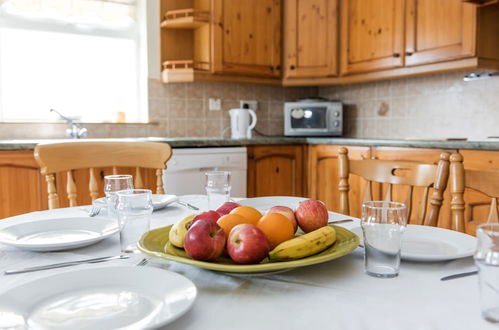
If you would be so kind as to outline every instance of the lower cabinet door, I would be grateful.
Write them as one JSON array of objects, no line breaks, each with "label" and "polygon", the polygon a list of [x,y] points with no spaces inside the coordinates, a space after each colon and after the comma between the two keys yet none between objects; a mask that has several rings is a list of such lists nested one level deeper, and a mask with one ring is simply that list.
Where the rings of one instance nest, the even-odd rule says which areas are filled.
[{"label": "lower cabinet door", "polygon": [[277,146],[256,146],[248,147],[248,174],[247,193],[248,197],[275,196],[304,196],[304,173],[303,160],[304,146],[296,146],[281,145]]}]

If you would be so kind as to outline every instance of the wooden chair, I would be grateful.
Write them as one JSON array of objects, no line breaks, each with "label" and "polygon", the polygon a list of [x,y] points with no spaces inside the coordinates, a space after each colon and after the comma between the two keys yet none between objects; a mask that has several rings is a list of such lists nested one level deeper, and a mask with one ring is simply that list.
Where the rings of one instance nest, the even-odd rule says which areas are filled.
[{"label": "wooden chair", "polygon": [[465,227],[465,223],[471,221],[471,212],[465,215],[465,209],[464,192],[465,188],[469,188],[484,194],[488,196],[491,200],[489,208],[489,212],[486,223],[499,222],[499,215],[497,207],[497,198],[499,198],[499,170],[484,170],[464,169],[463,162],[463,156],[459,153],[453,153],[450,158],[450,167],[451,197],[451,220],[454,225]]},{"label": "wooden chair", "polygon": [[112,167],[113,174],[117,174],[117,167],[128,167],[135,168],[134,183],[135,188],[143,188],[143,179],[139,168],[156,169],[156,193],[164,193],[162,178],[162,169],[166,169],[166,163],[170,158],[172,153],[171,148],[168,144],[152,142],[70,142],[41,145],[35,146],[34,155],[46,179],[48,195],[48,208],[53,209],[59,207],[59,197],[56,190],[55,179],[55,174],[59,172],[67,172],[67,182],[66,189],[70,206],[76,206],[77,189],[73,175],[73,170],[80,169],[89,169],[89,190],[92,201],[96,199],[99,194],[97,180],[94,168]]},{"label": "wooden chair", "polygon": [[[384,200],[392,201],[392,189],[393,185],[408,185],[407,196],[403,201],[407,207],[407,218],[411,219],[413,192],[415,187],[423,187],[423,193],[420,209],[416,219],[416,224],[424,225],[437,226],[440,209],[443,199],[443,195],[447,185],[449,173],[449,153],[441,153],[438,165],[404,161],[394,161],[370,159],[360,160],[354,160],[348,159],[348,151],[345,147],[338,148],[339,154],[339,183],[340,213],[349,214],[349,175],[354,174],[363,177],[367,182],[363,201],[368,201],[372,200],[372,183],[376,182],[388,184],[388,188]],[[428,209],[428,197],[430,188],[434,188],[430,198],[430,204]],[[464,231],[464,227],[455,227],[454,230]]]}]

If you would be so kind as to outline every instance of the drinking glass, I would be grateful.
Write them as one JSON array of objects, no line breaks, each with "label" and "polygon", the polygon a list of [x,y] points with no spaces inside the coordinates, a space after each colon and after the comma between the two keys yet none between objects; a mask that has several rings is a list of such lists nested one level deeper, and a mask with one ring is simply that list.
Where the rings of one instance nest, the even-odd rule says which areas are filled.
[{"label": "drinking glass", "polygon": [[229,201],[230,197],[231,183],[230,185],[231,171],[210,171],[205,173],[206,179],[205,187],[207,193],[209,210],[214,210],[221,206],[225,202]]},{"label": "drinking glass", "polygon": [[106,196],[106,200],[108,212],[108,216],[115,218],[117,217],[116,210],[116,206],[117,198],[116,194],[118,191],[125,190],[133,189],[133,184],[132,175],[109,175],[104,177],[104,191]]},{"label": "drinking glass", "polygon": [[406,215],[406,207],[403,203],[383,201],[371,201],[362,203],[362,213],[361,226],[363,231],[365,252],[365,270],[368,275],[383,278],[390,278],[398,276],[400,266],[401,244],[401,237],[407,222]]},{"label": "drinking glass", "polygon": [[130,189],[130,190],[117,191],[117,210],[120,229],[120,239],[121,251],[125,253],[138,253],[137,243],[141,236],[150,229],[150,218],[153,211],[151,190],[143,189]]},{"label": "drinking glass", "polygon": [[482,224],[477,227],[477,247],[474,256],[475,262],[478,268],[479,274],[479,281],[481,308],[482,315],[487,321],[495,323],[499,322],[499,224]]}]

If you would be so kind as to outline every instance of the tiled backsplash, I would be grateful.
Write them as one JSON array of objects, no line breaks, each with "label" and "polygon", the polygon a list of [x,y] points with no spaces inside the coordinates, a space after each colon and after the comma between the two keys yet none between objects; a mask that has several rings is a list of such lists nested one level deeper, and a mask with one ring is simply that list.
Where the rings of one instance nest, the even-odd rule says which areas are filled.
[{"label": "tiled backsplash", "polygon": [[499,135],[499,81],[498,77],[467,82],[462,81],[466,72],[449,73],[343,86],[319,87],[319,96],[334,99],[339,99],[345,103],[345,136],[363,138],[425,138],[466,137],[479,138]]},{"label": "tiled backsplash", "polygon": [[[247,84],[221,83],[161,84],[158,80],[149,79],[150,120],[159,122],[158,131],[155,135],[177,137],[230,137],[230,126],[228,110],[240,107],[240,100],[258,100],[258,105],[256,130],[267,135],[283,135],[283,103],[287,100],[292,100],[317,95],[317,87],[286,88],[278,86]],[[221,99],[222,111],[208,111],[208,98]]]}]

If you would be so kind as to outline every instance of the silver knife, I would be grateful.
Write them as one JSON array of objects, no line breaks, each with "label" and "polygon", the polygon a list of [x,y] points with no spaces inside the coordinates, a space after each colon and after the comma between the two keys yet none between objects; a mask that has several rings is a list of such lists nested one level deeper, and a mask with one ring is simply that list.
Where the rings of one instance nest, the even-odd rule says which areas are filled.
[{"label": "silver knife", "polygon": [[337,224],[342,223],[351,222],[354,220],[352,219],[344,219],[342,220],[338,220],[328,221],[328,224]]},{"label": "silver knife", "polygon": [[191,209],[195,210],[199,210],[199,208],[191,204],[185,202],[177,201],[177,203]]},{"label": "silver knife", "polygon": [[88,259],[59,263],[51,264],[40,266],[31,267],[20,269],[7,270],[3,272],[6,275],[17,274],[42,270],[65,267],[82,264],[87,263],[95,263],[107,261],[117,259],[127,259],[131,257],[127,255],[119,255],[117,256],[111,256]]},{"label": "silver knife", "polygon": [[458,278],[474,275],[479,273],[478,272],[476,269],[476,271],[466,272],[452,275],[446,276],[441,278],[441,281],[445,281]]}]

